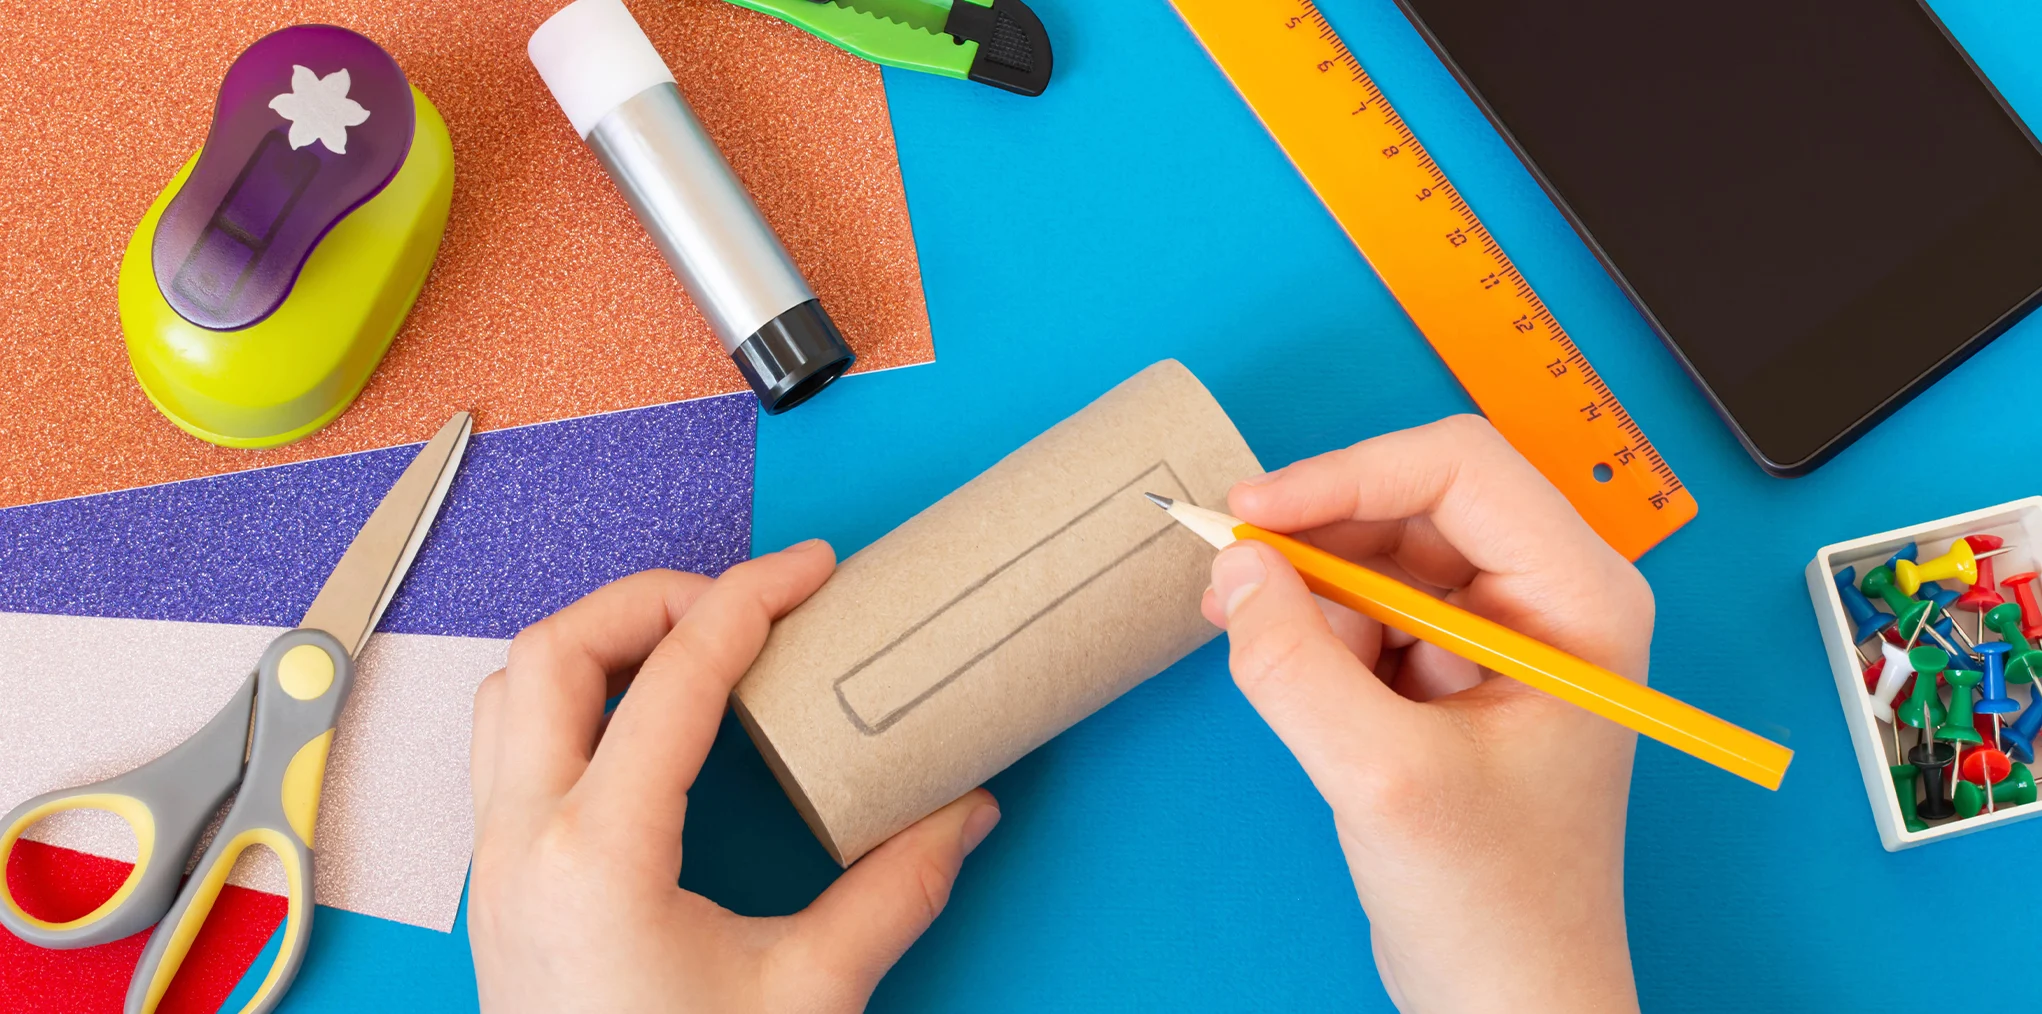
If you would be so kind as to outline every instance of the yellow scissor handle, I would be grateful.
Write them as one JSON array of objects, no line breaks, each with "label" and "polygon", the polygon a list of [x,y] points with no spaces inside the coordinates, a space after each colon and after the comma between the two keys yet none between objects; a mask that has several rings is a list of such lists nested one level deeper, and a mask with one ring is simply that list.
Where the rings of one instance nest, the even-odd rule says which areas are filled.
[{"label": "yellow scissor handle", "polygon": [[155,821],[146,803],[133,796],[107,792],[74,791],[49,798],[39,797],[10,814],[5,830],[0,832],[0,870],[4,870],[16,845],[31,826],[50,816],[67,810],[86,809],[110,811],[126,820],[132,829],[138,846],[137,858],[133,868],[114,894],[89,913],[70,920],[49,921],[27,912],[10,893],[4,877],[0,877],[0,904],[4,904],[10,916],[29,927],[49,932],[66,932],[80,930],[103,921],[133,895],[150,864],[155,843]]},{"label": "yellow scissor handle", "polygon": [[127,1011],[150,1014],[156,1011],[221,893],[237,859],[251,847],[266,846],[278,856],[285,871],[287,886],[287,911],[280,950],[243,1013],[271,1009],[301,961],[310,930],[312,904],[309,896],[311,877],[310,851],[301,840],[273,828],[256,826],[227,837],[224,828],[152,939],[131,983]]},{"label": "yellow scissor handle", "polygon": [[126,1014],[154,1014],[216,902],[237,859],[252,847],[267,847],[282,862],[287,884],[287,910],[279,951],[242,1014],[265,1014],[280,1002],[305,955],[313,914],[313,837],[326,764],[337,719],[352,683],[353,666],[345,649],[329,633],[301,628],[280,636],[266,649],[258,674],[253,735],[240,790],[214,838],[144,950],[130,985]]},{"label": "yellow scissor handle", "polygon": [[162,756],[130,772],[99,783],[49,793],[27,800],[0,818],[0,869],[4,869],[20,839],[39,821],[65,811],[88,809],[111,811],[131,826],[137,845],[136,864],[118,890],[95,910],[75,919],[56,921],[27,912],[0,875],[0,924],[31,945],[62,949],[90,946],[124,938],[148,928],[162,918],[176,896],[186,861],[208,824],[240,780],[256,677],[251,673],[231,699],[198,733]]}]

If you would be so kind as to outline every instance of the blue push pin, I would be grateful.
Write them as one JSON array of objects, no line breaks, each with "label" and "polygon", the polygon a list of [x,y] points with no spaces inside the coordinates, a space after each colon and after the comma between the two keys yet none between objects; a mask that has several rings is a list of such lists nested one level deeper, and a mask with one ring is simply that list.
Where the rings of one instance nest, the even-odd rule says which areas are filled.
[{"label": "blue push pin", "polygon": [[1915,563],[1919,562],[1917,543],[1911,540],[1890,556],[1884,565],[1889,569],[1894,569],[1894,565],[1899,561],[1904,560]]},{"label": "blue push pin", "polygon": [[1856,585],[1855,567],[1846,567],[1834,577],[1841,600],[1855,628],[1855,643],[1860,644],[1878,635],[1895,622],[1895,617],[1874,607],[1866,596]]},{"label": "blue push pin", "polygon": [[2042,690],[2031,687],[2031,701],[2014,724],[2001,730],[2001,738],[2009,755],[2024,764],[2034,764],[2033,742],[2038,732],[2042,730]]},{"label": "blue push pin", "polygon": [[1917,600],[1932,601],[1938,611],[1946,614],[1951,604],[1959,598],[1960,593],[1946,589],[1937,582],[1930,581],[1923,583],[1916,596]]},{"label": "blue push pin", "polygon": [[2005,664],[2012,647],[2004,642],[1991,642],[1977,646],[1977,650],[1984,658],[1983,699],[1974,706],[1974,713],[2001,715],[2019,710],[2019,705],[2007,696],[2005,674]]}]

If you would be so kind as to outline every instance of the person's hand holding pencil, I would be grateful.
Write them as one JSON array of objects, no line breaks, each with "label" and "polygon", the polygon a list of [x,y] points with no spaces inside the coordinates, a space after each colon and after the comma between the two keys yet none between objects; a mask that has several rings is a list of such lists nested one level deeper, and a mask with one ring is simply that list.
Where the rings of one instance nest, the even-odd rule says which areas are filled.
[{"label": "person's hand holding pencil", "polygon": [[[1635,1010],[1622,906],[1624,826],[1634,734],[1593,714],[1313,596],[1286,558],[1268,545],[1243,538],[1218,554],[1203,612],[1230,633],[1232,670],[1243,693],[1293,753],[1329,804],[1373,937],[1376,962],[1388,991],[1402,1010]],[[1561,495],[1479,417],[1463,416],[1388,435],[1289,466],[1231,491],[1228,507],[1245,522],[1301,540],[1443,596],[1448,601],[1641,683],[1646,674],[1654,612],[1652,592],[1639,573],[1590,529]]]}]

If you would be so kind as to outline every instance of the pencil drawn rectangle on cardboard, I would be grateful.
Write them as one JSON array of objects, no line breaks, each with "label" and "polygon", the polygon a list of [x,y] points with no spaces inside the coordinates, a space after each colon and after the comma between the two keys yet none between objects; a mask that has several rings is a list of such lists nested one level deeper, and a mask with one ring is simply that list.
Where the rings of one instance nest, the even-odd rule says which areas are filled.
[{"label": "pencil drawn rectangle on cardboard", "polygon": [[791,800],[831,855],[845,865],[921,817],[953,800],[1217,634],[1198,612],[1213,550],[1141,496],[1149,491],[1194,503],[1220,505],[1233,484],[1261,469],[1220,406],[1184,366],[1167,360],[1139,373],[848,559],[816,594],[776,624],[765,648],[733,696],[734,709]]},{"label": "pencil drawn rectangle on cardboard", "polygon": [[[1159,461],[949,601],[940,609],[836,680],[837,697],[855,727],[868,736],[884,732],[915,706],[978,667],[1055,610],[1064,609],[1096,581],[1140,553],[1150,551],[1175,524],[1141,495],[1146,491],[1188,501],[1192,497],[1166,461]],[[1097,562],[1101,551],[1126,547],[1102,566]],[[1069,577],[1081,578],[1074,584],[1059,583]]]}]

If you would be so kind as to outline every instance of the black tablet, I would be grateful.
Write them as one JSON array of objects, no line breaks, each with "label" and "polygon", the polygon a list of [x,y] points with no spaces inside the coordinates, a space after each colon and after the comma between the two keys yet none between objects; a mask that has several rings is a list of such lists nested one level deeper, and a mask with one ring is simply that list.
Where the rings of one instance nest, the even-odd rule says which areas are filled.
[{"label": "black tablet", "polygon": [[2042,149],[1927,8],[1913,0],[1713,0],[1703,3],[1642,3],[1637,0],[1398,0],[1413,21],[1767,471],[1792,476],[1814,468],[2024,315],[2042,295]]}]

